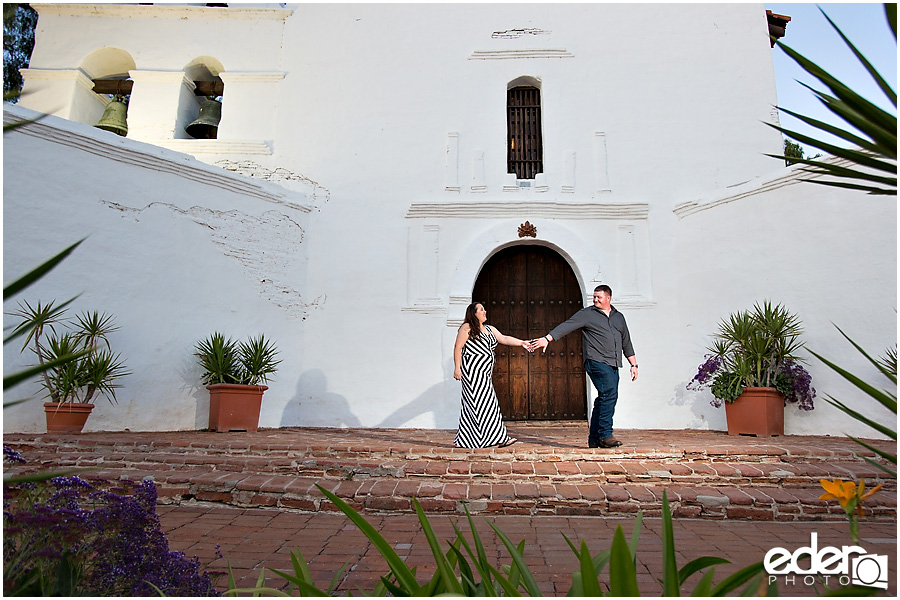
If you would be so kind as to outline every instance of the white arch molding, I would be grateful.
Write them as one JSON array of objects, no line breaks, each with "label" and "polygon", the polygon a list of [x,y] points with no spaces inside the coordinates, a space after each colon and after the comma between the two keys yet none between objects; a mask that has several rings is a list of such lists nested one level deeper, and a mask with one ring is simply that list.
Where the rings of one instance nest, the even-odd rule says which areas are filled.
[{"label": "white arch molding", "polygon": [[512,246],[529,244],[545,246],[557,252],[573,270],[585,299],[595,286],[603,282],[600,259],[585,240],[573,230],[551,221],[536,221],[537,238],[522,238],[512,237],[518,229],[519,221],[506,220],[495,225],[477,237],[463,252],[451,278],[449,290],[449,302],[447,322],[448,327],[459,327],[465,316],[465,308],[471,301],[471,293],[477,277],[488,260],[499,251]]}]

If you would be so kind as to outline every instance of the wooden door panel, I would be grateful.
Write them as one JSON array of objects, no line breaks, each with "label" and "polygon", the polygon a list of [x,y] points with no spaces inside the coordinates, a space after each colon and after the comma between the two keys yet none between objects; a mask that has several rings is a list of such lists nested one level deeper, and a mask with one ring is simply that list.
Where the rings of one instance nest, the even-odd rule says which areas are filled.
[{"label": "wooden door panel", "polygon": [[525,420],[529,418],[528,406],[529,402],[528,393],[528,377],[526,372],[521,373],[514,373],[510,374],[511,380],[509,404],[510,418],[516,420]]},{"label": "wooden door panel", "polygon": [[553,418],[551,414],[552,398],[550,392],[550,383],[552,379],[547,372],[539,372],[531,371],[529,375],[529,387],[532,391],[529,408],[529,418],[544,420]]},{"label": "wooden door panel", "polygon": [[[566,262],[552,249],[534,245],[522,245],[500,251],[486,263],[473,289],[473,300],[484,302],[488,311],[488,322],[505,334],[522,339],[531,339],[542,336],[581,308],[582,295],[573,272]],[[586,419],[586,389],[581,355],[582,339],[578,332],[553,343],[545,354],[538,352],[532,355],[517,347],[498,346],[494,377],[494,383],[503,416],[511,420],[534,419]]]}]

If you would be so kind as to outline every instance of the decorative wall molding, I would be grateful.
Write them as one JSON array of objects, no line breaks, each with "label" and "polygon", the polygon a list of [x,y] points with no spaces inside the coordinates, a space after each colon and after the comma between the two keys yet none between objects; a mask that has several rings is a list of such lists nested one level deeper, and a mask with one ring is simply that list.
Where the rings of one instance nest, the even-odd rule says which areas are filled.
[{"label": "decorative wall molding", "polygon": [[472,161],[472,178],[470,188],[470,192],[477,193],[484,193],[487,189],[485,181],[484,150],[480,149],[473,150]]},{"label": "decorative wall molding", "polygon": [[606,136],[605,132],[594,131],[593,145],[596,173],[596,193],[607,193],[611,191],[610,186],[608,172],[608,160],[607,153]]},{"label": "decorative wall molding", "polygon": [[564,160],[563,179],[561,188],[561,192],[566,193],[575,193],[575,183],[576,153],[572,150],[567,150],[564,155]]},{"label": "decorative wall molding", "polygon": [[438,263],[440,248],[440,226],[436,224],[419,222],[410,226],[408,233],[407,258],[407,307],[401,307],[403,311],[430,314],[445,311],[443,300],[438,296]]},{"label": "decorative wall molding", "polygon": [[276,83],[284,79],[286,73],[278,71],[268,72],[257,72],[225,71],[218,74],[225,85],[230,83],[241,84],[264,83]]},{"label": "decorative wall molding", "polygon": [[445,154],[445,180],[444,189],[447,191],[460,191],[459,178],[458,156],[459,152],[459,136],[458,132],[448,132],[446,137]]},{"label": "decorative wall molding", "polygon": [[434,314],[442,315],[446,313],[447,309],[446,305],[439,300],[434,304],[416,304],[412,306],[405,306],[400,308],[401,312],[407,312],[427,315]]},{"label": "decorative wall molding", "polygon": [[[39,121],[17,129],[8,135],[26,135],[79,150],[117,162],[176,176],[287,207],[303,212],[311,212],[305,194],[291,191],[266,182],[259,182],[198,161],[189,156],[179,155],[167,156],[168,150],[154,145],[125,138],[82,124],[51,116],[47,116]],[[21,122],[38,117],[38,112],[8,104],[4,109],[4,124]],[[287,201],[288,196],[304,198],[302,203]]]},{"label": "decorative wall molding", "polygon": [[487,201],[483,202],[412,203],[405,218],[472,218],[503,219],[524,217],[529,219],[538,218],[575,219],[587,220],[592,219],[637,220],[648,219],[649,205],[645,203],[616,204],[612,203],[584,203]]},{"label": "decorative wall molding", "polygon": [[631,309],[643,309],[654,308],[657,304],[657,302],[653,300],[649,300],[643,297],[616,296],[613,300],[613,305],[618,309],[624,308]]},{"label": "decorative wall molding", "polygon": [[640,296],[639,273],[640,266],[638,261],[635,234],[635,227],[633,223],[618,224],[615,236],[616,240],[616,253],[618,280],[617,294],[622,297],[635,296]]},{"label": "decorative wall molding", "polygon": [[272,149],[267,142],[250,140],[204,139],[150,139],[146,142],[162,147],[194,156],[201,155],[232,155],[236,156],[255,155],[272,155]]},{"label": "decorative wall molding", "polygon": [[35,69],[27,68],[25,69],[20,69],[20,73],[24,79],[32,80],[55,81],[74,81],[82,87],[92,92],[94,84],[91,78],[80,68],[70,69]]},{"label": "decorative wall molding", "polygon": [[574,55],[565,49],[522,49],[518,50],[486,50],[482,51],[476,50],[467,58],[470,60],[498,60],[521,59],[566,58],[574,58]]},{"label": "decorative wall molding", "polygon": [[181,6],[161,4],[155,4],[147,6],[139,5],[105,4],[35,4],[34,9],[41,15],[125,18],[144,16],[155,18],[181,19],[201,17],[205,19],[260,20],[285,20],[294,12],[290,9],[252,8],[231,8],[196,6]]},{"label": "decorative wall molding", "polygon": [[[753,196],[770,192],[777,189],[800,183],[809,179],[819,179],[825,176],[813,174],[807,171],[805,166],[796,164],[767,177],[761,177],[734,185],[703,196],[699,200],[680,203],[673,208],[675,215],[682,219],[690,215]],[[831,157],[822,161],[832,164],[846,167],[851,165],[850,161],[841,158]]]}]

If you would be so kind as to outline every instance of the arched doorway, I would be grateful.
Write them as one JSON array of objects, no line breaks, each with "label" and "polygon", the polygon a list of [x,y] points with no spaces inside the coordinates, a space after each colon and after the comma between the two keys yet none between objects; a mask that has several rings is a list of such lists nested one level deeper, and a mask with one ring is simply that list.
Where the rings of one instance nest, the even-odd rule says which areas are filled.
[{"label": "arched doorway", "polygon": [[[541,336],[582,308],[582,294],[573,270],[561,256],[550,248],[536,245],[519,245],[502,250],[489,259],[481,271],[473,288],[473,301],[484,302],[487,310],[488,323],[497,327],[502,333],[526,340]],[[510,420],[545,420],[586,419],[586,388],[582,354],[582,336],[574,333],[552,344],[543,356],[539,351],[532,355],[520,348],[498,345],[494,375],[494,383],[503,416]]]}]

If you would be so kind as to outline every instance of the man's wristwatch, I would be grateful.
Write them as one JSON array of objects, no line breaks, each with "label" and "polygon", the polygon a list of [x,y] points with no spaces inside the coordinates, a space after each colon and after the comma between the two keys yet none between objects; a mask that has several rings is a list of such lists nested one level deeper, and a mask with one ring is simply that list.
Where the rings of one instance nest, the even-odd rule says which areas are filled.
[{"label": "man's wristwatch", "polygon": [[637,368],[638,366],[638,364],[636,363],[632,364],[630,364],[630,367],[633,368]]}]

